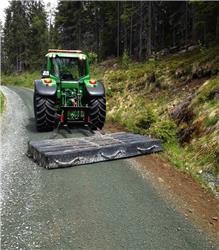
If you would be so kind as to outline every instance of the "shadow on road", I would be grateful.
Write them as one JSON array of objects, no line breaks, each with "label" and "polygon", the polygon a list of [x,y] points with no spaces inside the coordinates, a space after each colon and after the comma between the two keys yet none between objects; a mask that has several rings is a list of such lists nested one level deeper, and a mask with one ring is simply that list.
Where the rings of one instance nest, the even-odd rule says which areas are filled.
[{"label": "shadow on road", "polygon": [[36,119],[32,118],[27,119],[29,120],[27,125],[26,126],[27,131],[33,133],[37,133],[36,127],[35,124],[35,120]]},{"label": "shadow on road", "polygon": [[52,131],[42,132],[38,132],[36,128],[35,121],[36,120],[32,117],[28,119],[28,124],[25,126],[27,131],[30,136],[30,139],[50,139],[67,138],[78,137],[85,136],[85,137],[93,135],[93,133],[86,127],[82,125],[72,125],[67,129],[62,127],[58,129],[59,128],[56,128]]}]

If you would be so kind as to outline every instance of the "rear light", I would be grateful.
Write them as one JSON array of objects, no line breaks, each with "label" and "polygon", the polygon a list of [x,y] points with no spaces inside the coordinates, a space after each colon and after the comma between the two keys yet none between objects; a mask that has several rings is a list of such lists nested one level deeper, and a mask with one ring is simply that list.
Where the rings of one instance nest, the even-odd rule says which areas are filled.
[{"label": "rear light", "polygon": [[48,83],[46,84],[52,83],[52,80],[50,79],[44,79],[44,83]]},{"label": "rear light", "polygon": [[92,79],[88,82],[91,84],[96,84],[96,80]]}]

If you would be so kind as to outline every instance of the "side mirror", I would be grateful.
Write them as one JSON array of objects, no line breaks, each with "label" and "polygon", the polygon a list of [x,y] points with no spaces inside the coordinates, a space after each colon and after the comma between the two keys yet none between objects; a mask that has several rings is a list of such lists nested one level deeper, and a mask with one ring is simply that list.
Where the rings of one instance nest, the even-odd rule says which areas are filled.
[{"label": "side mirror", "polygon": [[46,78],[50,77],[50,75],[49,71],[43,71],[42,74],[42,78]]}]

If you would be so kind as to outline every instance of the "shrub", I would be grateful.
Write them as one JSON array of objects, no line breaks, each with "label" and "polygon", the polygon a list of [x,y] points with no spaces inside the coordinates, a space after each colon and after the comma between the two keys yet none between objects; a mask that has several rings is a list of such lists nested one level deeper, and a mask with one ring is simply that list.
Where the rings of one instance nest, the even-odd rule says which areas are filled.
[{"label": "shrub", "polygon": [[98,57],[98,55],[94,52],[89,52],[88,55],[89,60],[90,64],[94,64],[97,63]]},{"label": "shrub", "polygon": [[150,127],[149,132],[149,133],[157,138],[161,139],[163,142],[168,143],[175,142],[176,140],[176,126],[174,122],[169,120],[160,120],[159,122],[152,124],[154,125]]},{"label": "shrub", "polygon": [[127,69],[129,68],[130,60],[129,56],[126,50],[123,52],[122,59],[122,68]]},{"label": "shrub", "polygon": [[155,123],[158,119],[157,115],[155,113],[151,107],[147,107],[145,111],[139,114],[136,118],[136,127],[142,129],[149,129],[151,125],[151,124]]}]

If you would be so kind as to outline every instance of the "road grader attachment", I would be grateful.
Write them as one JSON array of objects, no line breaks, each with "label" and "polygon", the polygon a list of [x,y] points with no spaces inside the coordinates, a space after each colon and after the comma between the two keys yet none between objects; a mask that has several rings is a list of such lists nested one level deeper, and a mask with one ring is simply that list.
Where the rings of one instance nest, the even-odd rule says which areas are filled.
[{"label": "road grader attachment", "polygon": [[[106,109],[105,89],[102,81],[98,81],[90,78],[88,58],[85,54],[78,50],[59,50],[49,49],[47,56],[47,70],[43,71],[42,78],[34,81],[34,91],[33,100],[36,128],[39,132],[50,131],[63,127],[70,131],[69,125],[79,124],[86,125],[92,131],[101,131],[105,123]],[[66,167],[97,162],[130,157],[162,151],[161,142],[158,140],[136,134],[122,132],[107,134],[102,134],[99,132],[87,137],[58,139],[52,139],[37,141],[30,141],[28,145],[28,156],[32,157],[38,164],[46,168]]]},{"label": "road grader attachment", "polygon": [[87,137],[74,138],[64,139],[54,139],[37,141],[33,141],[29,142],[28,149],[28,153],[40,166],[51,169],[52,168],[68,167],[73,166],[98,162],[118,159],[131,157],[146,154],[158,152],[162,151],[161,142],[158,140],[136,134],[129,133],[125,132],[117,132],[119,133],[114,133],[102,135],[95,135]]}]

